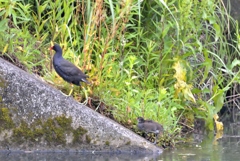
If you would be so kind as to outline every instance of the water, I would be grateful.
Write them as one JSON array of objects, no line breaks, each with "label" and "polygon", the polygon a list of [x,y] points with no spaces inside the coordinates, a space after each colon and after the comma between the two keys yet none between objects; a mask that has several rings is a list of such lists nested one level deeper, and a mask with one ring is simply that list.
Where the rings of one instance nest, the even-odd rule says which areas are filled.
[{"label": "water", "polygon": [[159,160],[168,161],[239,161],[240,159],[240,137],[226,137],[221,139],[217,141],[213,138],[208,136],[201,143],[197,143],[189,145],[181,145],[180,147],[173,150],[164,151],[164,152],[159,158]]},{"label": "water", "polygon": [[166,150],[160,155],[149,155],[140,154],[142,155],[130,154],[111,154],[107,153],[101,154],[95,154],[87,153],[89,154],[69,153],[23,153],[14,153],[9,151],[0,153],[0,161],[62,161],[240,161],[240,135],[237,134],[240,132],[240,125],[235,125],[225,130],[229,135],[224,134],[222,138],[217,140],[214,134],[209,134],[204,136],[196,134],[192,136],[193,139],[191,144],[181,144],[174,149],[170,150]]},{"label": "water", "polygon": [[188,144],[181,144],[173,150],[165,150],[162,155],[158,157],[158,160],[167,161],[239,161],[240,159],[240,124],[236,123],[230,123],[228,122],[225,127],[224,130],[223,135],[218,136],[218,135],[211,133],[207,135],[203,135],[193,134],[192,137],[192,142]]}]

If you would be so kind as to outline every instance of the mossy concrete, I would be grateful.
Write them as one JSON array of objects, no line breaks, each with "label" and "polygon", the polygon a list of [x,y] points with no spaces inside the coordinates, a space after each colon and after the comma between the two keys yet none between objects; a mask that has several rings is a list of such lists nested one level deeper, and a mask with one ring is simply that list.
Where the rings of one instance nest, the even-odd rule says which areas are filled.
[{"label": "mossy concrete", "polygon": [[91,109],[77,102],[71,97],[64,96],[60,91],[47,84],[40,77],[28,73],[22,70],[0,58],[0,150],[6,150],[41,151],[62,151],[85,152],[109,152],[146,153],[161,153],[162,150],[131,131],[127,129],[115,122],[103,116]]}]

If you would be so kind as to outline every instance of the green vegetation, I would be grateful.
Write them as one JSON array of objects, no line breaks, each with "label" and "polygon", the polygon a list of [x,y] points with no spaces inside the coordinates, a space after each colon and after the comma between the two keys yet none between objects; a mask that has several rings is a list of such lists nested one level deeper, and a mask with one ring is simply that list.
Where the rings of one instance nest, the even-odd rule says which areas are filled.
[{"label": "green vegetation", "polygon": [[2,130],[6,129],[10,129],[14,127],[14,124],[12,118],[11,120],[11,116],[9,112],[8,108],[0,108],[0,126],[1,124],[0,128],[0,132],[2,132]]},{"label": "green vegetation", "polygon": [[33,141],[33,142],[40,141],[40,139],[39,138],[44,135],[43,130],[39,128],[35,128],[31,129],[26,122],[22,121],[21,122],[20,126],[14,129],[13,130],[13,136],[12,136],[14,141],[20,143],[22,143],[26,141],[26,140]]},{"label": "green vegetation", "polygon": [[[82,137],[86,132],[87,134],[87,131],[81,127],[77,128],[73,133],[74,138],[73,141],[75,143],[82,143],[83,139],[82,141]],[[87,137],[87,143],[90,143],[91,141],[90,137],[88,135]]]},{"label": "green vegetation", "polygon": [[105,143],[106,146],[109,146],[110,144],[109,140],[108,142],[107,140]]},{"label": "green vegetation", "polygon": [[[217,114],[223,105],[225,93],[232,85],[240,82],[239,65],[239,51],[240,37],[238,29],[238,23],[231,18],[221,0],[210,0],[206,1],[192,0],[176,0],[166,1],[160,0],[142,1],[138,0],[112,1],[92,1],[58,0],[54,1],[26,0],[22,1],[16,0],[2,0],[0,4],[0,46],[2,57],[6,58],[15,63],[20,64],[28,70],[41,75],[48,82],[54,84],[60,89],[68,93],[70,86],[55,74],[51,66],[51,56],[48,50],[51,41],[58,43],[63,47],[64,57],[73,62],[89,75],[94,86],[86,86],[89,97],[97,97],[107,105],[114,107],[113,114],[115,119],[125,124],[134,124],[137,116],[141,116],[155,120],[164,125],[167,132],[174,135],[180,131],[182,124],[192,128],[195,117],[206,120],[206,129],[214,130],[213,116]],[[74,95],[77,100],[83,101],[85,95],[82,90],[75,88]],[[48,119],[49,124],[53,123]],[[58,136],[61,141],[62,136]],[[60,126],[63,124],[58,122]]]},{"label": "green vegetation", "polygon": [[57,116],[59,117],[50,118],[45,121],[41,121],[41,119],[38,119],[33,122],[34,123],[28,124],[24,120],[20,120],[20,124],[19,125],[14,123],[11,116],[10,111],[8,108],[4,107],[0,108],[0,132],[2,132],[2,130],[12,130],[12,135],[10,134],[5,134],[6,140],[4,141],[12,141],[20,144],[26,142],[26,141],[34,143],[39,143],[46,140],[49,145],[66,145],[66,134],[71,135],[71,133],[73,137],[72,144],[77,144],[85,142],[89,144],[91,141],[91,137],[86,134],[87,130],[81,127],[76,128],[78,129],[73,129],[71,125],[72,123],[72,119],[71,117],[67,118],[65,115]]},{"label": "green vegetation", "polygon": [[[37,143],[42,141],[42,139],[46,140],[49,145],[66,145],[66,134],[68,134],[72,133],[73,135],[73,139],[72,143],[75,144],[81,143],[84,141],[87,131],[81,127],[80,127],[76,129],[71,128],[72,118],[67,118],[66,116],[62,115],[63,116],[59,116],[52,119],[47,119],[46,122],[42,122],[41,120],[37,120],[35,121],[30,125],[23,121],[21,121],[20,125],[15,128],[13,128],[13,134],[11,139],[16,142],[21,143],[25,142],[26,141],[30,141],[34,143]],[[86,137],[86,143],[90,143],[91,139],[87,134]]]}]

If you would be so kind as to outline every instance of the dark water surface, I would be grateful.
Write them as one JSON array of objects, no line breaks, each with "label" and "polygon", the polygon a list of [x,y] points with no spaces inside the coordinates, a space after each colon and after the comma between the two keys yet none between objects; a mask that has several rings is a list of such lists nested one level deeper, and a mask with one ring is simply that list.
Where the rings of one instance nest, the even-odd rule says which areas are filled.
[{"label": "dark water surface", "polygon": [[50,153],[44,152],[46,153],[16,152],[7,151],[3,152],[0,152],[0,161],[240,161],[240,123],[230,124],[229,122],[229,126],[225,127],[223,136],[219,138],[213,133],[203,135],[193,134],[189,137],[191,143],[187,144],[180,144],[174,149],[170,150],[166,150],[161,154],[150,155],[148,154],[116,154],[102,153],[104,154],[88,153],[83,154],[77,153]]},{"label": "dark water surface", "polygon": [[224,128],[223,135],[218,136],[217,134],[210,133],[206,135],[200,135],[194,134],[191,136],[192,140],[190,144],[180,144],[179,146],[172,150],[165,150],[161,156],[159,156],[158,160],[165,161],[240,161],[240,124],[238,123],[229,123],[229,122],[225,124]]},{"label": "dark water surface", "polygon": [[[106,153],[102,154],[95,154],[89,153],[85,154],[73,153],[46,153],[14,152],[9,151],[0,153],[0,161],[240,161],[240,136],[236,135],[225,135],[220,139],[216,140],[216,136],[213,134],[209,134],[204,136],[192,136],[193,139],[191,144],[182,144],[174,149],[170,150],[164,150],[163,154],[158,155],[130,154],[110,154]],[[236,125],[233,131],[240,133],[240,126]]]}]

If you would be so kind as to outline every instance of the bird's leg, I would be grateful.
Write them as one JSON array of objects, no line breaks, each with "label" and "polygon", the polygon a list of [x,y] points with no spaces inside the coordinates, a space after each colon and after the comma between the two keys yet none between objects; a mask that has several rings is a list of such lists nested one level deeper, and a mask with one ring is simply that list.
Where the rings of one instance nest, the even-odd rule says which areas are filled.
[{"label": "bird's leg", "polygon": [[63,95],[68,97],[70,95],[65,94],[64,92],[60,91]]},{"label": "bird's leg", "polygon": [[82,86],[86,100],[82,103],[85,105],[88,103],[88,95],[87,90],[83,87]]},{"label": "bird's leg", "polygon": [[155,145],[157,142],[158,137],[158,133],[155,133],[155,140],[153,144]]},{"label": "bird's leg", "polygon": [[157,141],[157,137],[155,133],[155,140],[153,144],[155,145]]},{"label": "bird's leg", "polygon": [[71,84],[71,89],[68,95],[68,96],[72,96],[71,95],[73,91],[73,84]]}]

